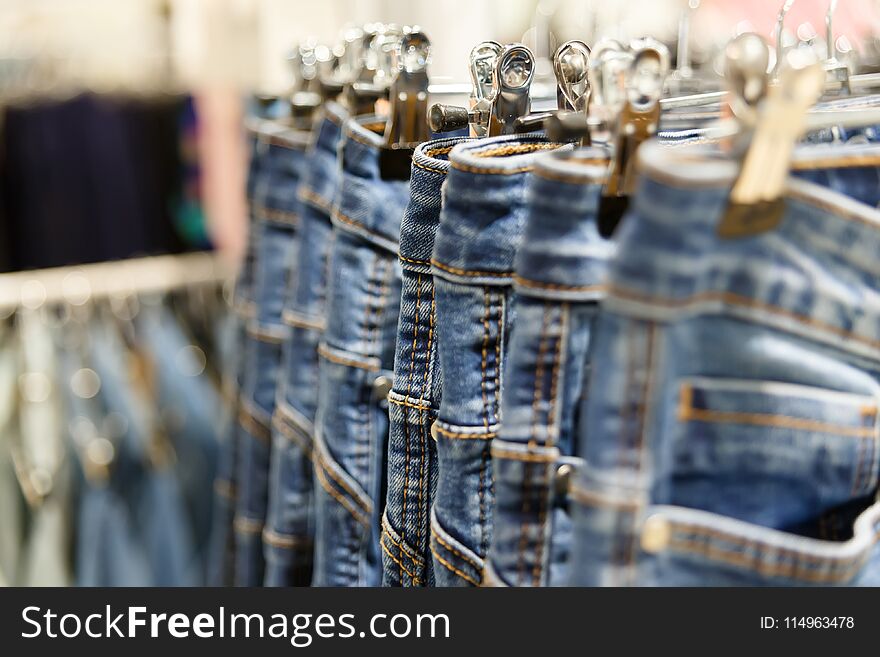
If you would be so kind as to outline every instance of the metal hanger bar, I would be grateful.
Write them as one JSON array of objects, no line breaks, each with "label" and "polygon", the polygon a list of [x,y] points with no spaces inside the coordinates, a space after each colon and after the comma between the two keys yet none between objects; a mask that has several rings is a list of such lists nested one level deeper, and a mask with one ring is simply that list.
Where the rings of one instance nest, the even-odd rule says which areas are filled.
[{"label": "metal hanger bar", "polygon": [[[661,99],[660,104],[664,110],[699,106],[726,101],[728,91],[716,91],[677,97],[670,97]],[[849,83],[851,88],[855,91],[862,91],[876,87],[880,88],[880,73],[851,75]],[[825,91],[833,91],[841,88],[842,82],[835,80],[829,80],[825,87]]]},{"label": "metal hanger bar", "polygon": [[165,292],[196,285],[219,284],[229,279],[233,271],[217,254],[208,251],[188,254],[145,257],[90,264],[0,274],[0,310],[10,311],[22,306],[37,307],[47,304],[73,303],[119,295]]}]

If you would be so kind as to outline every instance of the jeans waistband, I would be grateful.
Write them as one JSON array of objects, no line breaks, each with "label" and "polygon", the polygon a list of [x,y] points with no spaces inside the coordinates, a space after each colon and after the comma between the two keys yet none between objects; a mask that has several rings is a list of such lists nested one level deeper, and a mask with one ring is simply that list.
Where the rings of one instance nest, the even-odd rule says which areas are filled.
[{"label": "jeans waistband", "polygon": [[379,158],[384,142],[382,135],[375,131],[384,126],[384,120],[377,116],[367,116],[350,119],[344,124],[341,150],[342,164],[342,179],[334,206],[332,219],[337,229],[354,233],[377,246],[397,254],[402,204],[391,200],[408,195],[408,182],[383,180],[380,175]]},{"label": "jeans waistband", "polygon": [[592,300],[604,295],[607,264],[614,252],[614,244],[599,235],[596,217],[609,159],[608,149],[594,147],[547,154],[537,159],[527,194],[528,212],[524,236],[516,257],[515,284],[519,293],[531,296],[571,300]]},{"label": "jeans waistband", "polygon": [[[880,296],[874,286],[880,271],[876,255],[880,250],[880,212],[833,190],[791,178],[785,187],[785,211],[779,223],[767,231],[728,240],[718,235],[718,225],[724,215],[737,169],[733,162],[713,157],[712,150],[698,147],[665,148],[652,141],[638,151],[642,175],[633,210],[618,230],[620,255],[611,267],[608,307],[660,321],[680,317],[682,313],[724,311],[818,339],[874,360],[880,360]],[[801,149],[796,165],[802,167],[817,163],[844,167],[858,161],[862,167],[872,158],[880,165],[880,147],[842,147]]]},{"label": "jeans waistband", "polygon": [[403,266],[429,274],[430,260],[436,232],[439,225],[439,215],[441,207],[441,189],[450,168],[449,154],[456,145],[472,140],[465,137],[456,137],[428,141],[418,146],[413,156],[410,186],[410,201],[401,224],[399,255]]},{"label": "jeans waistband", "polygon": [[521,239],[525,216],[527,174],[532,171],[539,153],[572,146],[550,142],[540,133],[473,140],[457,145],[449,154],[450,168],[443,195],[443,208],[433,254],[432,264],[436,275],[446,278],[493,285],[509,284],[512,279],[515,254]]},{"label": "jeans waistband", "polygon": [[342,127],[347,118],[345,111],[341,106],[331,102],[324,106],[322,116],[314,132],[314,140],[309,155],[309,168],[304,172],[299,194],[301,199],[330,214],[338,180],[337,165],[337,152],[342,132]]}]

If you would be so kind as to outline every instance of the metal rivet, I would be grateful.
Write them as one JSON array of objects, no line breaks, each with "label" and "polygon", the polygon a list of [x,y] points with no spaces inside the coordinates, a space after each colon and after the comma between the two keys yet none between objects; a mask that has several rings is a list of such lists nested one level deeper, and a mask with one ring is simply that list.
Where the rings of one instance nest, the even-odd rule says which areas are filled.
[{"label": "metal rivet", "polygon": [[430,434],[432,438],[435,442],[438,440],[437,421],[436,421],[431,424],[430,430]]},{"label": "metal rivet", "polygon": [[554,482],[556,495],[561,497],[567,495],[570,487],[571,475],[573,471],[573,465],[566,463],[559,466],[556,472]]},{"label": "metal rivet", "polygon": [[641,546],[644,551],[652,554],[660,552],[667,547],[671,539],[672,530],[668,519],[660,515],[654,515],[646,519],[643,526],[641,536]]},{"label": "metal rivet", "polygon": [[393,385],[392,380],[390,377],[384,375],[380,375],[373,381],[373,389],[374,397],[378,400],[385,400]]}]

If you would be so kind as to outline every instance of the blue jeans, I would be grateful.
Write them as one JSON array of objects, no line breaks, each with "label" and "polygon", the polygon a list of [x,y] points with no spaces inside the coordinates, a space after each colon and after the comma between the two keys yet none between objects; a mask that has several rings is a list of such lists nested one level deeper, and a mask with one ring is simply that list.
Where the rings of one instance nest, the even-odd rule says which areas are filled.
[{"label": "blue jeans", "polygon": [[114,326],[100,322],[89,328],[89,362],[77,361],[70,355],[67,372],[72,374],[85,365],[93,368],[100,380],[99,393],[87,399],[70,392],[71,428],[74,440],[88,458],[88,443],[97,437],[109,440],[113,446],[113,459],[102,476],[87,475],[78,513],[79,539],[76,570],[79,586],[189,586],[201,584],[203,574],[180,481],[180,472],[186,465],[166,457],[167,452],[154,442],[157,421],[150,400],[137,388],[130,371],[130,356]]},{"label": "blue jeans", "polygon": [[378,160],[383,137],[372,130],[381,130],[383,125],[370,116],[346,121],[341,151],[343,172],[333,211],[334,240],[330,249],[326,307],[326,325],[319,349],[319,379],[313,459],[315,470],[316,534],[313,584],[319,586],[372,586],[380,584],[379,529],[385,486],[384,477],[388,422],[386,397],[392,372],[400,295],[400,267],[396,256],[400,223],[409,194],[409,182],[381,180]]},{"label": "blue jeans", "polygon": [[330,209],[337,178],[337,149],[345,112],[338,106],[329,102],[315,131],[315,141],[303,162],[302,178],[299,188],[300,214],[297,238],[293,256],[296,272],[286,293],[282,319],[289,333],[282,349],[282,359],[273,420],[273,442],[270,478],[269,522],[263,534],[267,560],[265,584],[279,586],[309,586],[312,574],[314,527],[313,475],[311,458],[318,385],[318,344],[324,327],[328,251],[331,243]]},{"label": "blue jeans", "polygon": [[[782,220],[732,239],[719,235],[736,167],[701,155],[701,148],[668,149],[649,143],[640,152],[643,173],[633,208],[617,232],[618,250],[609,272],[609,289],[596,325],[589,393],[583,404],[578,453],[585,459],[570,493],[574,529],[572,583],[580,585],[728,585],[879,584],[880,580],[878,480],[878,394],[880,387],[880,311],[875,303],[880,225],[878,212],[836,191],[792,178],[788,183]],[[844,168],[858,151],[838,146],[833,155]],[[794,169],[810,168],[800,154]],[[835,168],[826,157],[821,167]]]},{"label": "blue jeans", "polygon": [[512,333],[503,384],[502,407],[503,423],[491,449],[495,495],[492,540],[485,571],[485,584],[528,586],[556,585],[566,582],[571,538],[571,524],[561,490],[573,464],[578,402],[587,394],[583,381],[590,371],[589,345],[600,301],[604,293],[608,262],[615,252],[612,243],[598,235],[597,214],[609,156],[603,149],[591,148],[550,154],[537,159],[528,189],[524,236],[515,261],[513,312],[517,326]]},{"label": "blue jeans", "polygon": [[437,340],[434,285],[430,262],[440,218],[441,188],[449,169],[449,151],[467,138],[447,138],[424,143],[417,148],[413,157],[409,204],[401,222],[399,256],[402,269],[402,288],[392,391],[388,397],[390,426],[388,452],[388,486],[385,511],[382,523],[383,583],[388,586],[433,586],[433,567],[429,550],[430,512],[437,481],[437,456],[430,430],[440,404],[442,379]]},{"label": "blue jeans", "polygon": [[281,346],[288,333],[280,318],[289,275],[299,209],[297,194],[303,155],[308,142],[308,135],[285,128],[277,122],[264,122],[259,137],[263,159],[254,192],[252,229],[254,243],[253,290],[254,315],[248,324],[244,350],[245,368],[239,415],[241,428],[239,450],[237,503],[235,523],[236,541],[236,585],[255,586],[264,583],[265,565],[262,535],[267,516],[271,446],[271,419],[275,403],[275,391],[281,355]]},{"label": "blue jeans", "polygon": [[442,209],[432,257],[436,307],[436,325],[443,382],[439,413],[431,432],[437,443],[438,481],[431,517],[431,541],[436,585],[442,586],[478,585],[481,581],[484,562],[491,538],[491,515],[494,498],[490,446],[500,427],[504,361],[514,318],[511,306],[514,261],[524,230],[527,179],[538,153],[560,147],[536,135],[482,139],[461,144],[450,153],[451,164],[444,190]]},{"label": "blue jeans", "polygon": [[249,228],[245,253],[235,283],[232,304],[232,341],[226,359],[234,361],[226,364],[225,379],[226,395],[231,407],[220,453],[217,478],[215,482],[215,501],[212,544],[208,567],[208,583],[213,586],[229,586],[235,583],[236,536],[233,528],[238,487],[239,439],[241,432],[238,421],[240,396],[244,383],[244,355],[246,340],[246,326],[254,318],[253,295],[254,259],[254,216],[255,192],[259,182],[263,147],[258,138],[257,121],[253,119],[248,123],[247,134],[249,158],[246,189]]}]

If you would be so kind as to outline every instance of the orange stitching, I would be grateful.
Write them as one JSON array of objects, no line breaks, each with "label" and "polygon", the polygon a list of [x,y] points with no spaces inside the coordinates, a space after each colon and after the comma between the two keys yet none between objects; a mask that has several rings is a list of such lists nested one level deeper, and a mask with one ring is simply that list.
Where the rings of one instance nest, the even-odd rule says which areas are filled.
[{"label": "orange stitching", "polygon": [[456,548],[448,543],[439,533],[436,528],[432,526],[431,529],[432,536],[445,548],[474,567],[474,568],[479,570],[482,567],[471,557],[462,553]]},{"label": "orange stitching", "polygon": [[[838,574],[832,572],[801,570],[802,566],[799,559],[791,563],[769,563],[754,558],[750,559],[735,551],[693,540],[673,538],[669,546],[680,551],[697,553],[705,557],[753,570],[765,577],[774,577],[779,576],[813,582],[827,582],[844,581],[852,577],[855,571],[863,565],[866,558],[863,554],[858,560],[848,564],[830,559],[816,559],[815,563],[822,565],[830,562],[832,567],[836,567],[837,562],[841,564],[840,568],[845,568]],[[785,555],[787,550],[780,553]],[[877,542],[876,535],[873,542]]]},{"label": "orange stitching", "polygon": [[[560,315],[559,334],[556,338],[556,346],[551,373],[551,386],[549,396],[547,447],[554,447],[552,428],[554,427],[563,338],[565,334],[565,323],[568,316],[569,304],[564,302],[560,309]],[[544,530],[547,520],[547,510],[549,490],[549,473],[545,467],[541,473],[541,492],[538,521],[538,533],[536,545],[536,557],[533,567],[533,586],[539,586],[541,577],[544,545]]]},{"label": "orange stitching", "polygon": [[600,292],[607,290],[607,286],[603,285],[593,285],[575,286],[560,284],[545,283],[524,278],[516,274],[513,275],[514,282],[523,287],[542,289],[587,292],[595,291]]},{"label": "orange stitching", "polygon": [[299,431],[291,426],[286,418],[280,408],[277,408],[272,420],[272,426],[277,432],[302,449],[308,456],[311,451],[311,445],[301,436]]},{"label": "orange stitching", "polygon": [[324,489],[328,493],[347,510],[348,510],[357,522],[368,528],[369,524],[368,518],[359,510],[353,507],[350,501],[333,488],[324,475],[325,469],[320,457],[315,460],[320,467],[315,468],[315,473]]},{"label": "orange stitching", "polygon": [[361,502],[359,498],[359,494],[346,482],[342,479],[340,475],[334,471],[326,455],[316,450],[316,460],[320,462],[321,468],[325,470],[330,475],[332,479],[338,483],[341,488],[351,495],[357,505],[361,507],[362,511],[368,516],[372,511],[372,502]]},{"label": "orange stitching", "polygon": [[254,212],[256,216],[257,220],[279,223],[290,226],[297,226],[299,219],[298,214],[293,212],[271,208],[261,205],[254,207]]},{"label": "orange stitching", "polygon": [[[419,314],[421,302],[421,288],[422,276],[419,274],[416,281],[417,295],[413,323],[413,335],[411,347],[411,356],[409,374],[406,397],[410,399],[412,392],[412,388],[414,376],[414,365],[417,342]],[[409,482],[409,469],[411,456],[410,445],[410,434],[408,417],[404,422],[405,460],[402,503],[402,526],[406,527],[407,507],[407,497]]]},{"label": "orange stitching", "polygon": [[408,258],[402,255],[398,254],[398,257],[401,261],[413,264],[430,266],[431,263],[430,260],[419,260]]},{"label": "orange stitching", "polygon": [[359,229],[371,235],[384,240],[394,242],[393,239],[376,231],[369,228],[356,220],[349,217],[336,208],[334,209],[332,214],[334,218],[344,224],[346,224]]},{"label": "orange stitching", "polygon": [[[528,444],[529,450],[537,447],[537,430],[541,403],[543,396],[544,360],[546,354],[547,340],[547,334],[549,330],[550,308],[549,303],[544,302],[543,315],[536,362],[534,388],[532,406],[531,436]],[[531,492],[530,480],[532,473],[532,463],[524,465],[523,479],[521,492],[522,498],[520,536],[518,547],[517,578],[518,585],[521,585],[524,579],[525,572],[526,550],[528,542],[527,528],[531,507],[529,496]]]},{"label": "orange stitching", "polygon": [[433,173],[441,174],[442,175],[446,175],[448,171],[447,169],[443,169],[431,167],[421,163],[413,158],[412,165],[416,167],[427,171]]},{"label": "orange stitching", "polygon": [[455,432],[447,430],[439,426],[434,426],[435,430],[440,434],[450,439],[473,440],[487,440],[497,436],[497,432],[492,431],[477,433],[473,433]]},{"label": "orange stitching", "polygon": [[467,276],[511,277],[512,272],[492,272],[476,270],[464,270],[441,263],[435,259],[430,260],[431,265],[449,273]]},{"label": "orange stitching", "polygon": [[310,329],[318,331],[323,331],[326,327],[326,322],[324,321],[312,320],[304,319],[286,310],[282,315],[282,321],[284,324],[293,328]]},{"label": "orange stitching", "polygon": [[434,157],[437,155],[442,155],[450,153],[457,144],[451,146],[447,146],[425,150],[424,154],[429,157]]},{"label": "orange stitching", "polygon": [[283,535],[269,529],[264,529],[262,535],[263,542],[271,546],[286,549],[293,549],[311,546],[313,542],[308,538],[290,535]]},{"label": "orange stitching", "polygon": [[513,169],[493,168],[479,168],[467,165],[460,164],[452,160],[451,167],[464,172],[479,174],[506,175],[512,175],[529,172],[533,170],[533,165]]},{"label": "orange stitching", "polygon": [[557,461],[558,457],[555,455],[549,455],[533,454],[506,450],[499,448],[493,447],[492,452],[493,457],[498,458],[504,458],[521,461],[540,463],[552,463]]},{"label": "orange stitching", "polygon": [[482,321],[484,332],[481,353],[481,391],[484,414],[484,427],[487,433],[489,429],[488,408],[488,397],[485,389],[486,383],[487,361],[489,334],[489,328],[488,319],[490,310],[489,301],[489,294],[488,287],[484,287],[484,315]]},{"label": "orange stitching", "polygon": [[873,340],[820,321],[790,311],[729,292],[719,292],[709,291],[697,294],[684,299],[664,299],[644,294],[618,286],[612,286],[609,294],[623,298],[671,308],[681,308],[707,301],[716,300],[748,308],[757,308],[775,314],[786,316],[796,321],[817,327],[845,338],[861,342],[865,344],[880,348],[880,341]]},{"label": "orange stitching", "polygon": [[616,500],[596,492],[587,490],[577,486],[572,486],[569,494],[571,498],[585,505],[590,506],[610,508],[622,512],[626,512],[635,513],[640,507],[640,503],[623,500]]},{"label": "orange stitching", "polygon": [[323,210],[330,212],[332,209],[332,201],[326,199],[310,189],[304,187],[299,190],[299,198],[303,201],[309,202]]},{"label": "orange stitching", "polygon": [[398,400],[389,396],[388,402],[396,405],[410,408],[423,411],[430,411],[435,410],[431,407],[426,405],[422,405],[414,403],[404,400]]},{"label": "orange stitching", "polygon": [[697,421],[717,423],[747,424],[761,426],[777,427],[833,434],[850,437],[863,438],[873,438],[875,427],[867,428],[833,424],[783,415],[726,411],[717,411],[690,407],[684,410],[685,414],[680,416],[681,421]]},{"label": "orange stitching", "polygon": [[479,586],[481,584],[474,579],[458,569],[440,556],[432,545],[431,551],[435,558],[446,568],[475,586]]},{"label": "orange stitching", "polygon": [[527,154],[545,150],[556,150],[564,144],[552,142],[545,143],[519,144],[512,144],[500,146],[494,149],[484,150],[473,150],[468,153],[474,157],[480,158],[497,157],[506,157],[516,155]]},{"label": "orange stitching", "polygon": [[238,533],[245,534],[254,535],[262,532],[264,525],[262,521],[252,519],[242,516],[236,516],[233,523],[234,530]]},{"label": "orange stitching", "polygon": [[234,500],[236,497],[236,487],[229,481],[221,479],[215,480],[213,488],[216,494],[229,500]]},{"label": "orange stitching", "polygon": [[378,371],[380,368],[376,365],[362,361],[353,360],[338,356],[330,352],[327,348],[320,344],[317,351],[320,356],[321,356],[327,360],[342,365],[349,366],[370,371]]},{"label": "orange stitching", "polygon": [[429,374],[434,335],[436,304],[434,282],[429,279],[429,284],[431,288],[431,305],[429,313],[429,331],[426,349],[426,359],[421,394],[419,400],[419,415],[420,463],[417,505],[418,509],[417,524],[417,544],[421,546],[423,538],[423,525],[424,517],[423,513],[422,494],[425,483],[425,463],[428,457],[427,440],[423,418],[422,403],[429,387]]},{"label": "orange stitching", "polygon": [[[403,579],[402,574],[405,573],[410,577],[415,585],[420,585],[420,578],[414,574],[402,564],[402,560],[394,556],[386,544],[384,540],[380,540],[380,545],[387,556],[399,567],[401,580]],[[387,532],[383,531],[382,534],[382,538],[391,538]]]},{"label": "orange stitching", "polygon": [[498,293],[498,305],[497,328],[498,334],[495,340],[495,355],[496,359],[494,377],[495,388],[494,392],[495,402],[495,408],[494,413],[496,421],[500,421],[501,410],[500,403],[500,397],[501,383],[500,379],[501,371],[501,344],[503,337],[503,332],[502,327],[504,311],[504,298],[502,293]]},{"label": "orange stitching", "polygon": [[[383,521],[382,526],[382,535],[386,536],[399,551],[401,560],[407,560],[413,567],[422,567],[423,563],[416,560],[413,556],[409,554],[402,541],[395,538]],[[420,578],[415,574],[414,579],[419,582]]]},{"label": "orange stitching", "polygon": [[238,416],[239,424],[251,435],[262,443],[268,443],[271,438],[271,431],[270,426],[263,423],[251,413],[245,409],[241,409]]}]

